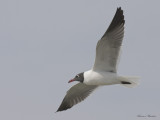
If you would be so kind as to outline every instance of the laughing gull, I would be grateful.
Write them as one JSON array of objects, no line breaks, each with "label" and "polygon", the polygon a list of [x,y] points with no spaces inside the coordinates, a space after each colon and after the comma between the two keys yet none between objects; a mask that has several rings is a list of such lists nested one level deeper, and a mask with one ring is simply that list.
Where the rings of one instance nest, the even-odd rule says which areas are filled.
[{"label": "laughing gull", "polygon": [[113,19],[107,30],[102,37],[98,42],[96,48],[96,56],[94,65],[92,69],[78,74],[71,80],[68,83],[75,81],[76,81],[80,82],[69,89],[60,106],[56,112],[66,110],[70,108],[76,104],[82,101],[92,93],[97,87],[107,85],[120,84],[131,88],[137,86],[139,82],[137,77],[125,76],[119,76],[117,73],[117,64],[121,46],[124,34],[124,26],[125,22],[123,12],[123,11],[120,6],[117,10]]}]

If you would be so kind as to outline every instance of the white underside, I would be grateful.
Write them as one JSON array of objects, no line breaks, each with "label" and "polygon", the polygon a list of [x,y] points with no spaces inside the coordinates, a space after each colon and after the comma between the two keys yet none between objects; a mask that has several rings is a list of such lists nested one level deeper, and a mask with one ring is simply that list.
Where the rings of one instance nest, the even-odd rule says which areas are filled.
[{"label": "white underside", "polygon": [[137,77],[133,77],[119,76],[115,73],[111,72],[98,71],[90,70],[85,72],[84,73],[84,79],[83,83],[89,85],[110,85],[117,84],[121,84],[121,82],[122,81],[129,82],[132,84],[122,84],[123,85],[127,87],[134,87],[138,85],[138,79]]}]

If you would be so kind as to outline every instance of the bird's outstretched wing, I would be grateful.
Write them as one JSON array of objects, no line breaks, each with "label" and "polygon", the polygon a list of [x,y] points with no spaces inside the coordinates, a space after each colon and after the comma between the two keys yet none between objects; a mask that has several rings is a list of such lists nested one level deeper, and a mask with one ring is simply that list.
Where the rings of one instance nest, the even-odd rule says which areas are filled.
[{"label": "bird's outstretched wing", "polygon": [[100,70],[108,72],[116,72],[117,61],[119,56],[119,53],[123,38],[124,34],[124,25],[125,21],[124,19],[123,10],[120,9],[122,8],[117,8],[117,10],[113,19],[109,27],[105,33],[102,37],[101,40],[98,41],[96,49],[96,55],[95,62],[93,68],[93,70]]},{"label": "bird's outstretched wing", "polygon": [[57,111],[57,112],[60,111],[66,110],[70,108],[76,104],[82,101],[87,97],[88,97],[93,90],[99,86],[93,85],[86,85],[82,83],[79,83],[75,85],[68,90],[66,95],[63,100],[60,106]]}]

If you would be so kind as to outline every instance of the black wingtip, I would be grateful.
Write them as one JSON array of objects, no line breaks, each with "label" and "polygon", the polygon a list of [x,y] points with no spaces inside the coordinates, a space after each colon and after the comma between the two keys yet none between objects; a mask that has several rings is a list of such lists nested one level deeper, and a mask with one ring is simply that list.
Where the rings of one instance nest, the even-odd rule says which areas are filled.
[{"label": "black wingtip", "polygon": [[125,23],[123,12],[124,11],[120,8],[122,7],[118,7],[113,19],[107,31],[109,31],[107,32],[111,31],[118,26]]},{"label": "black wingtip", "polygon": [[64,111],[59,109],[56,111],[56,113],[62,111]]},{"label": "black wingtip", "polygon": [[70,108],[65,109],[61,109],[59,108],[55,113],[67,110],[68,109]]},{"label": "black wingtip", "polygon": [[117,27],[121,25],[122,23],[124,26],[125,22],[123,13],[123,9],[122,11],[121,7],[117,7],[116,13],[115,14],[112,20],[110,25],[109,26],[107,30],[102,37],[103,38],[107,33],[112,31],[113,30]]},{"label": "black wingtip", "polygon": [[55,113],[59,112],[59,107],[56,112]]},{"label": "black wingtip", "polygon": [[117,7],[117,9],[121,9],[121,7]]},{"label": "black wingtip", "polygon": [[64,110],[59,107],[57,111],[56,112],[56,113]]},{"label": "black wingtip", "polygon": [[73,106],[71,106],[65,102],[65,99],[64,99],[56,112],[64,111],[71,108]]},{"label": "black wingtip", "polygon": [[58,109],[55,113],[60,112]]},{"label": "black wingtip", "polygon": [[55,113],[62,111],[61,109],[60,111],[60,106]]},{"label": "black wingtip", "polygon": [[118,11],[124,11],[120,8],[122,7],[117,7],[116,13]]},{"label": "black wingtip", "polygon": [[62,111],[63,110],[59,110],[59,107],[58,109],[55,113]]}]

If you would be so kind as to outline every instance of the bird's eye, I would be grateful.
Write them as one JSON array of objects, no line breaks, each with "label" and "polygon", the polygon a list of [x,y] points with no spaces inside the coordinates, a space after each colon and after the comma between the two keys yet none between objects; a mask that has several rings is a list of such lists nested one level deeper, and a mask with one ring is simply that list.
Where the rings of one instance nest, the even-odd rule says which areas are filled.
[{"label": "bird's eye", "polygon": [[76,78],[80,77],[78,76],[80,75],[76,75]]}]

